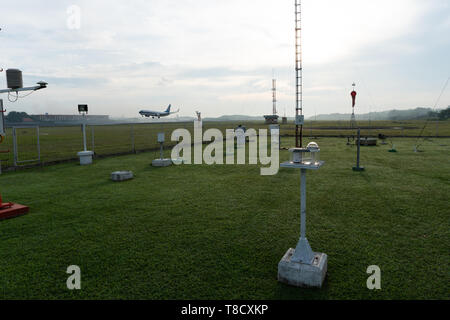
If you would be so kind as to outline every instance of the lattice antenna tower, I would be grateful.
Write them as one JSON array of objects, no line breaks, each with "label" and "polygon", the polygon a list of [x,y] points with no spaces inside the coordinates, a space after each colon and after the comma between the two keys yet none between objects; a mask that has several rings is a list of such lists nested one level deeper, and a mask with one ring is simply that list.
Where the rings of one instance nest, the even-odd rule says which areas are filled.
[{"label": "lattice antenna tower", "polygon": [[[303,86],[302,71],[302,56],[301,33],[301,0],[295,0],[295,56],[296,86],[296,119],[303,114],[302,91]],[[300,125],[296,123],[295,131],[296,147],[302,147],[302,140],[303,126],[301,123]]]},{"label": "lattice antenna tower", "polygon": [[277,114],[276,103],[277,102],[276,97],[276,79],[273,79],[272,82],[273,86],[272,87],[273,105],[273,115],[276,115]]}]

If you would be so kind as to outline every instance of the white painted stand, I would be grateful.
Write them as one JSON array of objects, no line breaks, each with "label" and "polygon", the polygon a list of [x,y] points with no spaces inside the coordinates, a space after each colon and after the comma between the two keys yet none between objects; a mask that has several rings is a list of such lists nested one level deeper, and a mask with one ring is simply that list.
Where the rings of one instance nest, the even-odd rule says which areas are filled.
[{"label": "white painted stand", "polygon": [[[94,152],[92,151],[87,150],[86,135],[86,125],[85,121],[82,125],[83,131],[83,141],[84,151],[81,151],[77,153],[77,155],[80,159],[80,165],[89,165],[93,163],[92,159]],[[82,115],[85,116],[85,115],[86,114]]]},{"label": "white painted stand", "polygon": [[300,188],[301,198],[301,209],[300,238],[295,249],[289,248],[278,265],[278,281],[291,285],[301,287],[321,287],[325,278],[327,270],[327,255],[323,253],[317,253],[313,252],[306,237],[306,169],[318,170],[324,163],[323,161],[318,161],[313,164],[298,163],[292,161],[283,163],[279,166],[286,168],[296,168],[301,170],[301,184]]},{"label": "white painted stand", "polygon": [[152,166],[159,167],[164,167],[171,166],[172,164],[172,159],[163,158],[163,149],[164,137],[164,133],[158,133],[158,141],[160,144],[160,159],[154,159],[152,162]]}]

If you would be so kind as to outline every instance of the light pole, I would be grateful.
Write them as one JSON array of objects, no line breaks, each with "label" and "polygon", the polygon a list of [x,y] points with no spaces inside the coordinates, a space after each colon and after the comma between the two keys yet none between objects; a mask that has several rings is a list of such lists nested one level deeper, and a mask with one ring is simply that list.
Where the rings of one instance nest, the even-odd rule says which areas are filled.
[{"label": "light pole", "polygon": [[87,165],[92,164],[92,157],[94,153],[91,151],[87,150],[86,133],[86,115],[88,112],[88,105],[86,104],[80,104],[79,103],[78,108],[79,113],[83,115],[82,129],[83,133],[83,144],[84,150],[77,153],[78,156],[80,160],[80,165]]}]

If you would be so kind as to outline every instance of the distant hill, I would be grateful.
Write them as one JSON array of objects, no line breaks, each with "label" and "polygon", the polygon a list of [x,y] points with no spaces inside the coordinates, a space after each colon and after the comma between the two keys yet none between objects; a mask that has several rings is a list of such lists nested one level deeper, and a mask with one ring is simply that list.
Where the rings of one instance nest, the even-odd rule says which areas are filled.
[{"label": "distant hill", "polygon": [[[430,108],[426,108],[420,107],[415,109],[401,110],[393,110],[378,112],[372,112],[364,114],[356,114],[356,119],[359,120],[415,120],[425,119],[431,116],[432,118],[434,115],[434,111]],[[312,120],[316,119],[319,120],[349,120],[351,116],[350,112],[347,114],[333,113],[335,114],[323,114],[315,116],[310,117],[307,119]]]}]

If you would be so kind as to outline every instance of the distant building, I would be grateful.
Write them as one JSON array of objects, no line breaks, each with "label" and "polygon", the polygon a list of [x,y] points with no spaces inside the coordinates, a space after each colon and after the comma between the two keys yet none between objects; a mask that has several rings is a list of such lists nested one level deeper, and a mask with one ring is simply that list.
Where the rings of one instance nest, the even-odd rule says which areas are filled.
[{"label": "distant building", "polygon": [[45,114],[35,115],[31,115],[31,117],[37,121],[43,122],[50,121],[48,122],[63,121],[81,121],[85,119],[92,121],[108,121],[110,116],[106,115],[86,115],[85,117],[82,115],[77,114],[75,115],[55,115],[49,114]]},{"label": "distant building", "polygon": [[264,115],[266,125],[267,124],[277,124],[278,122],[278,120],[279,116],[277,115]]}]

